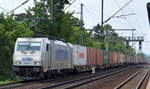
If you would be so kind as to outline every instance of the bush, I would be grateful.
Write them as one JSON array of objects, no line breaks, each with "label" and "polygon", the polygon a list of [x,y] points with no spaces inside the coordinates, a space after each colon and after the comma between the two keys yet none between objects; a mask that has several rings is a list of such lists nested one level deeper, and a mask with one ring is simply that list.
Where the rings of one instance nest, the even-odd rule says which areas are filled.
[{"label": "bush", "polygon": [[3,81],[7,79],[3,76],[0,76],[0,81]]}]

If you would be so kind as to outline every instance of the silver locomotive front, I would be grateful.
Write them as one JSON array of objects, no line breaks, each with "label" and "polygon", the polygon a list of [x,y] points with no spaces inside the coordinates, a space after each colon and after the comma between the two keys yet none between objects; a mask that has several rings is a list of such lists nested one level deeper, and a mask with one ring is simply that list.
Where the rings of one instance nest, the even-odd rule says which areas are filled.
[{"label": "silver locomotive front", "polygon": [[42,59],[41,55],[42,51],[41,52],[42,47],[41,49],[42,43],[42,39],[28,38],[18,38],[16,42],[15,49],[14,48],[13,64],[13,70],[15,73],[15,74],[23,77],[26,76],[30,77],[31,76],[36,76],[42,71],[41,64],[41,59]]}]

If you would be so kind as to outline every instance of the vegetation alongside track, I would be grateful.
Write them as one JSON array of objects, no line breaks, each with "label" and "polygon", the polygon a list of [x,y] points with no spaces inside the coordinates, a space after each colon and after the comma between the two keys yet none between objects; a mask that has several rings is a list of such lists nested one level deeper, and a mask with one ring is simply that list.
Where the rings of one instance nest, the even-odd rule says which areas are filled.
[{"label": "vegetation alongside track", "polygon": [[64,11],[64,7],[65,5],[69,5],[70,1],[71,0],[55,0],[54,5],[55,9],[53,13],[54,19],[50,18],[51,16],[51,11],[50,13],[49,8],[51,5],[50,0],[48,0],[48,3],[46,4],[42,2],[39,2],[35,3],[35,6],[31,8],[31,7],[26,10],[26,13],[18,15],[13,14],[9,16],[4,16],[3,12],[0,15],[0,41],[1,39],[0,46],[0,63],[1,61],[0,70],[0,80],[11,79],[13,78],[12,71],[12,60],[14,44],[17,37],[27,37],[39,34],[43,36],[49,36],[63,39],[68,42],[70,42],[76,44],[81,44],[80,38],[82,33],[84,40],[84,44],[81,45],[83,45],[96,48],[105,49],[105,44],[104,40],[106,35],[104,30],[109,30],[109,35],[113,37],[115,37],[115,39],[111,39],[114,41],[109,42],[110,46],[110,51],[120,52],[128,54],[131,54],[135,51],[129,46],[127,47],[124,42],[122,37],[119,37],[118,34],[113,31],[111,26],[109,25],[105,25],[103,29],[99,24],[94,27],[93,26],[93,30],[82,28],[82,30],[80,30],[80,23],[81,23],[79,19],[73,16],[73,12],[68,12]]},{"label": "vegetation alongside track", "polygon": [[10,80],[6,80],[4,81],[0,81],[0,85],[6,84],[15,83],[17,81]]}]

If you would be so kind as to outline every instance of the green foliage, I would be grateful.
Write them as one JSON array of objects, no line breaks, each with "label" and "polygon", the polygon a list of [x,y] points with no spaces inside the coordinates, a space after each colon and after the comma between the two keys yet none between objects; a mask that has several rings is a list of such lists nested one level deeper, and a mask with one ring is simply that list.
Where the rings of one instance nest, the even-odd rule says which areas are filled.
[{"label": "green foliage", "polygon": [[[43,2],[39,2],[35,3],[35,6],[31,8],[28,9],[27,12],[26,18],[28,23],[30,24],[30,27],[32,27],[32,31],[33,30],[35,34],[40,34],[48,36],[53,36],[59,38],[64,38],[64,36],[70,35],[71,32],[70,32],[66,30],[71,30],[72,21],[73,21],[72,19],[74,18],[71,13],[64,13],[63,9],[66,4],[69,4],[69,1],[67,0],[53,0],[53,13],[51,10],[51,0],[50,0]],[[67,34],[62,33],[62,34],[59,33],[64,32]]]},{"label": "green foliage", "polygon": [[[119,34],[115,33],[115,32],[109,24],[104,25],[103,29],[98,23],[96,26],[94,26],[92,30],[90,30],[91,37],[97,41],[93,43],[98,45],[92,45],[93,47],[97,47],[101,49],[105,49],[105,45],[106,41],[108,41],[109,45],[109,51],[116,52],[118,52],[131,55],[132,54],[134,53],[134,49],[132,49],[129,45],[127,48],[127,44],[126,46],[124,39],[121,37],[117,35]],[[106,39],[106,38],[107,34],[108,36],[107,38],[109,39]],[[108,32],[108,33],[105,32],[109,31]]]},{"label": "green foliage", "polygon": [[9,77],[12,72],[11,70],[12,66],[12,62],[13,50],[16,39],[19,37],[31,36],[33,33],[28,27],[28,26],[25,22],[21,22],[19,23],[10,16],[4,17],[3,18],[3,14],[1,14],[0,25],[0,51],[1,51],[0,58],[1,65],[0,66],[0,75],[3,75],[0,80],[1,80],[6,77]]}]

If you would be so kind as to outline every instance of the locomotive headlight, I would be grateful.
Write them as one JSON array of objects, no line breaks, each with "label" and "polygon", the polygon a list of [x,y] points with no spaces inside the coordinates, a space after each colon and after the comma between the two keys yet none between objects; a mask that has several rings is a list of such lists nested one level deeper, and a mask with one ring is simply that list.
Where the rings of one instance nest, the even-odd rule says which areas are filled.
[{"label": "locomotive headlight", "polygon": [[15,64],[21,64],[21,62],[20,61],[16,61]]},{"label": "locomotive headlight", "polygon": [[33,64],[37,65],[40,65],[40,62],[36,62]]}]

